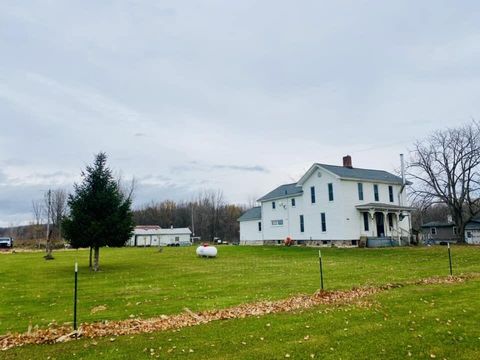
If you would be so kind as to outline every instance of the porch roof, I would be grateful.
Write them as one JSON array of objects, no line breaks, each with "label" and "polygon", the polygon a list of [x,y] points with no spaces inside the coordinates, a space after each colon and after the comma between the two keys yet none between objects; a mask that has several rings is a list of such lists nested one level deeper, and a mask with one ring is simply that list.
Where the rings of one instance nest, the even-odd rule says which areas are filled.
[{"label": "porch roof", "polygon": [[372,210],[377,211],[396,211],[398,212],[407,211],[409,212],[415,210],[415,208],[411,207],[396,205],[392,204],[378,203],[368,203],[366,204],[358,205],[357,204],[356,209],[360,211],[368,211]]}]

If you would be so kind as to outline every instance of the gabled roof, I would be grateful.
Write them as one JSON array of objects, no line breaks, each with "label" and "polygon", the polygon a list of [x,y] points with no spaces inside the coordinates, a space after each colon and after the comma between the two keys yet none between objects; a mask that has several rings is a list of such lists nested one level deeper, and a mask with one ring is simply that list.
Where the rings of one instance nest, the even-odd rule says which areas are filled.
[{"label": "gabled roof", "polygon": [[258,207],[254,207],[248,210],[240,216],[237,220],[240,221],[244,221],[261,220],[261,208],[259,205]]},{"label": "gabled roof", "polygon": [[402,185],[402,178],[383,170],[366,169],[340,166],[324,164],[315,164],[321,167],[344,179],[351,179],[366,180],[383,182],[387,182]]},{"label": "gabled roof", "polygon": [[278,187],[272,191],[265,195],[259,199],[258,200],[259,202],[264,201],[287,197],[297,195],[299,195],[303,193],[301,186],[298,186],[297,183],[293,183],[289,184],[285,184]]}]

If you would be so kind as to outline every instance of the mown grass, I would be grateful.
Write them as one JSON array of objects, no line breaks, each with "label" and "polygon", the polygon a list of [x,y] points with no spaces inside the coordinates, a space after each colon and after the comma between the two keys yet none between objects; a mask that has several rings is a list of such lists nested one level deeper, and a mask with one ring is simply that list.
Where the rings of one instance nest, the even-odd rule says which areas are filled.
[{"label": "mown grass", "polygon": [[412,285],[383,292],[369,298],[372,307],[349,305],[330,307],[323,306],[303,312],[274,314],[261,317],[221,321],[179,330],[138,335],[79,340],[62,344],[29,346],[9,350],[0,355],[7,359],[150,359],[160,358],[185,359],[392,359],[478,359],[480,344],[480,317],[479,306],[480,280],[476,278],[463,283],[440,285]]},{"label": "mown grass", "polygon": [[[227,246],[219,248],[219,256],[215,259],[203,259],[195,257],[195,248],[166,248],[161,253],[152,248],[101,249],[101,272],[93,273],[88,268],[88,250],[55,252],[55,261],[44,261],[42,253],[19,253],[0,256],[0,335],[12,331],[26,331],[29,325],[43,327],[52,322],[60,324],[72,321],[73,285],[73,263],[79,261],[79,297],[78,312],[80,322],[137,317],[145,318],[163,314],[180,313],[186,307],[194,311],[224,307],[264,299],[277,299],[300,293],[312,293],[319,288],[318,261],[318,250],[313,248],[255,247],[242,247]],[[448,274],[448,261],[446,247],[422,248],[368,249],[323,249],[326,288],[337,289],[370,284],[374,285]],[[457,247],[452,250],[455,273],[480,272],[480,247]],[[93,313],[91,309],[104,304],[106,310]]]}]

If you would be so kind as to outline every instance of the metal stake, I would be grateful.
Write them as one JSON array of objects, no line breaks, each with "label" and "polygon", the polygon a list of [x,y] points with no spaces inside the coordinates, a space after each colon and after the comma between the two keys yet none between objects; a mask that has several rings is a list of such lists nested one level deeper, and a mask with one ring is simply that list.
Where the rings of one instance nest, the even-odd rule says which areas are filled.
[{"label": "metal stake", "polygon": [[78,274],[78,264],[76,261],[75,265],[74,290],[74,314],[73,327],[76,332],[77,329],[77,292]]},{"label": "metal stake", "polygon": [[323,292],[324,289],[323,277],[323,273],[322,258],[321,252],[319,249],[319,259],[320,277],[320,287]]},{"label": "metal stake", "polygon": [[451,250],[450,248],[450,244],[448,241],[447,245],[448,243],[448,252],[449,260],[450,276],[454,275],[453,274],[452,267]]}]

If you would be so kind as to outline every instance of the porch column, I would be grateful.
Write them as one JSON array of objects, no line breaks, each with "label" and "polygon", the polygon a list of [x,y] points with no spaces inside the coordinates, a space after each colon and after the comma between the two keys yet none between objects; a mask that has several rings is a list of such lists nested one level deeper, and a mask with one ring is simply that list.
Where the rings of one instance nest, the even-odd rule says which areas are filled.
[{"label": "porch column", "polygon": [[369,220],[369,225],[372,236],[373,237],[375,237],[376,225],[375,215],[375,211],[374,209],[370,209],[368,212],[372,221],[370,222]]},{"label": "porch column", "polygon": [[384,236],[387,237],[388,237],[389,233],[389,228],[388,215],[388,211],[383,211],[384,219],[384,232],[385,232]]}]

